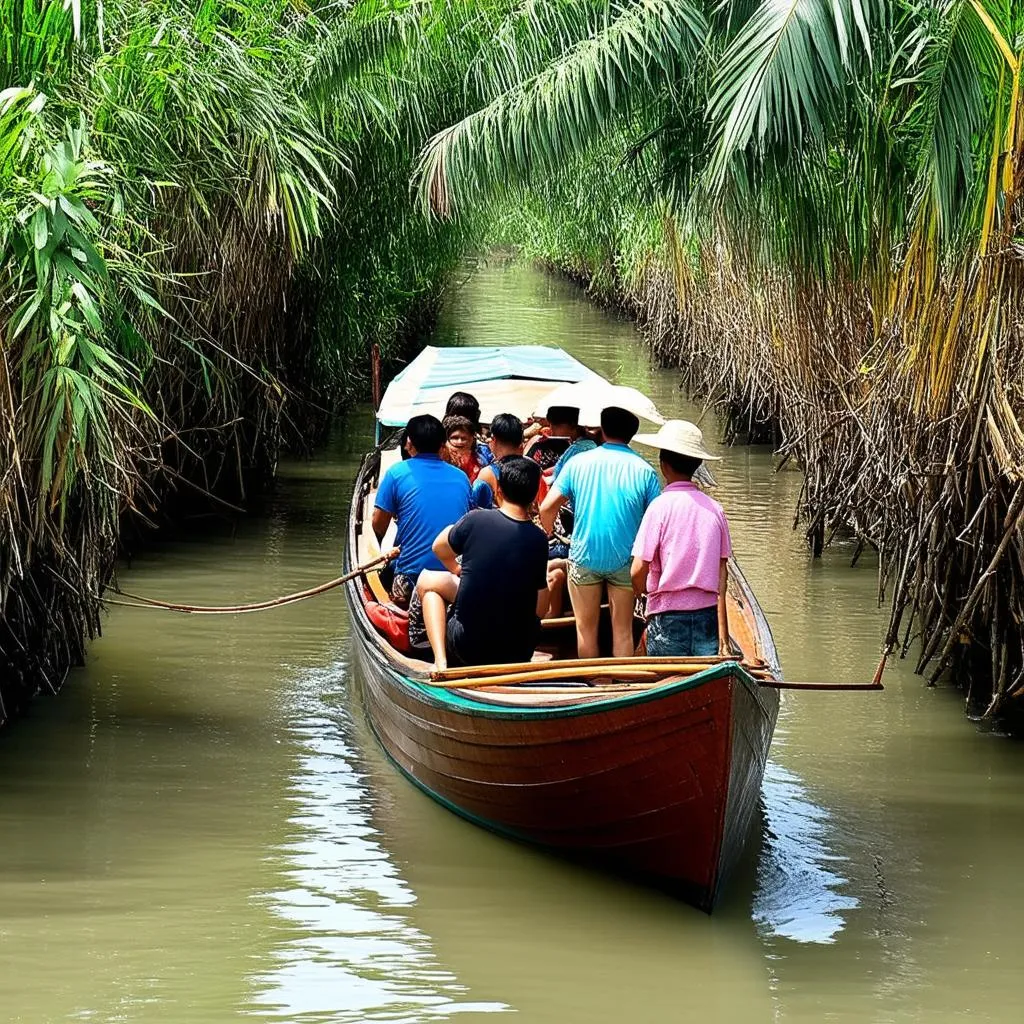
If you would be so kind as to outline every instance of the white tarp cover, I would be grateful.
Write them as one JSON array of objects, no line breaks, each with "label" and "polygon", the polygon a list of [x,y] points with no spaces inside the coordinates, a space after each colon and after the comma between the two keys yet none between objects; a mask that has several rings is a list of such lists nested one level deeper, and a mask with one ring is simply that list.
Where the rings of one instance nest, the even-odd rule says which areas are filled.
[{"label": "white tarp cover", "polygon": [[386,390],[376,417],[383,426],[402,427],[415,415],[428,414],[443,417],[448,398],[456,391],[467,391],[476,397],[481,407],[481,421],[487,423],[498,413],[509,412],[525,419],[543,402],[544,397],[563,384],[587,381],[604,384],[604,379],[558,347],[532,346],[466,346],[441,348],[428,346],[393,379]]},{"label": "white tarp cover", "polygon": [[534,415],[544,416],[548,407],[561,406],[579,409],[579,422],[580,426],[595,427],[600,425],[602,410],[611,406],[622,408],[634,413],[638,418],[648,420],[659,425],[664,423],[664,419],[651,399],[634,387],[611,384],[603,380],[597,382],[570,383],[561,385],[544,397],[543,403],[534,410]]}]

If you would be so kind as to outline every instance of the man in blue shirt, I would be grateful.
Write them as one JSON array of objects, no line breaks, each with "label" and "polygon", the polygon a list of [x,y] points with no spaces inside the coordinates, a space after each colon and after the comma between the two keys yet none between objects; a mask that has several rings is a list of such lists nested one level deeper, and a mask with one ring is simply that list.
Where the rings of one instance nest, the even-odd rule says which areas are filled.
[{"label": "man in blue shirt", "polygon": [[603,594],[606,586],[611,614],[614,657],[629,657],[634,649],[632,629],[634,602],[630,572],[632,546],[646,509],[661,492],[656,471],[628,445],[640,426],[637,417],[623,408],[611,407],[602,410],[601,421],[604,445],[576,455],[564,465],[540,509],[541,525],[550,533],[560,508],[570,501],[576,518],[569,551],[569,588],[575,614],[579,658],[598,657],[598,627]]},{"label": "man in blue shirt", "polygon": [[433,553],[431,544],[442,530],[461,519],[470,508],[470,485],[467,475],[461,470],[442,461],[438,454],[445,441],[445,433],[440,421],[432,415],[420,415],[408,420],[405,448],[410,458],[391,467],[382,478],[376,495],[371,524],[378,541],[382,540],[392,520],[397,520],[396,542],[400,549],[391,590],[392,602],[406,609],[420,571],[424,569],[442,569],[443,565]]}]

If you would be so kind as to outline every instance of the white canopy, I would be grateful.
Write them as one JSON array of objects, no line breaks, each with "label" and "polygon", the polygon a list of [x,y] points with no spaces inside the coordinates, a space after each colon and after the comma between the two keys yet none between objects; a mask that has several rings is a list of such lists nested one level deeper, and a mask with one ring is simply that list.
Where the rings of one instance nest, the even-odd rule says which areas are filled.
[{"label": "white canopy", "polygon": [[613,406],[626,409],[638,417],[660,425],[665,422],[652,400],[635,388],[621,385],[614,385],[602,379],[597,381],[563,385],[550,392],[535,409],[534,415],[544,416],[548,407],[561,406],[579,409],[579,425],[593,427],[600,425],[601,410]]},{"label": "white canopy", "polygon": [[415,415],[428,414],[443,417],[447,401],[454,392],[464,390],[474,395],[481,405],[481,421],[487,423],[498,413],[509,412],[525,419],[545,402],[545,397],[566,383],[584,382],[589,386],[611,386],[599,375],[559,348],[544,346],[466,346],[443,348],[428,346],[393,379],[386,390],[376,417],[383,426],[402,427]]}]

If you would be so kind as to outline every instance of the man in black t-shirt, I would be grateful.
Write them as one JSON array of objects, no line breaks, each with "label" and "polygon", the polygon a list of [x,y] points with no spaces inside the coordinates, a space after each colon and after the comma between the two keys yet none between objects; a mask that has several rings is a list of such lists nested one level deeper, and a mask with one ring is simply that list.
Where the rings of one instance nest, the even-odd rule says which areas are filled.
[{"label": "man in black t-shirt", "polygon": [[417,583],[425,626],[438,670],[449,664],[466,665],[529,661],[537,641],[540,618],[548,606],[546,536],[530,519],[528,509],[537,496],[541,473],[536,463],[519,455],[503,458],[497,486],[501,509],[472,511],[439,535],[432,548],[449,572],[422,571]]}]

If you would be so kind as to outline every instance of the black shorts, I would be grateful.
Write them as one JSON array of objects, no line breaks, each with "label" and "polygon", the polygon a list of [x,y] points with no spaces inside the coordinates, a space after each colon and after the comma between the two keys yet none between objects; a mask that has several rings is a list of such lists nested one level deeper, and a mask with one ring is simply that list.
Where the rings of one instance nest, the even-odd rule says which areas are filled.
[{"label": "black shorts", "polygon": [[481,663],[466,652],[465,635],[462,624],[452,616],[450,608],[446,628],[446,652],[448,664],[453,667],[461,667]]},{"label": "black shorts", "polygon": [[538,619],[534,634],[515,643],[512,649],[503,649],[492,642],[482,648],[476,649],[468,643],[463,625],[449,611],[446,630],[446,651],[448,663],[451,667],[463,667],[511,662],[529,661],[540,638],[540,627]]}]

